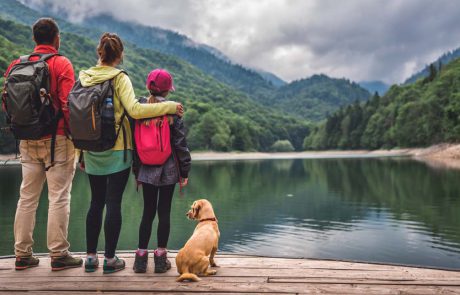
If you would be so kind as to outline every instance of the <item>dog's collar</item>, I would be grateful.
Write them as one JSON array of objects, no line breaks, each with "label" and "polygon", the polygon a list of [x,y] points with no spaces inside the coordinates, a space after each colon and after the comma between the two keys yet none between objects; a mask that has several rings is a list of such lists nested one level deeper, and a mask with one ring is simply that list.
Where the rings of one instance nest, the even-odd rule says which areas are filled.
[{"label": "dog's collar", "polygon": [[213,218],[208,218],[202,219],[198,222],[210,221],[214,221],[217,222],[217,220],[214,216]]}]

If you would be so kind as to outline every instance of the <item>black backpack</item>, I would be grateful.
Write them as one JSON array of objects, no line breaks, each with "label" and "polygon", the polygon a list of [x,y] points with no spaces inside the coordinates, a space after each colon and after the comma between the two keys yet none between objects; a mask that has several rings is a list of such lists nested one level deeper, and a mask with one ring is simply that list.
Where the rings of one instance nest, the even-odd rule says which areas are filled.
[{"label": "black backpack", "polygon": [[[52,135],[51,146],[51,166],[44,168],[47,170],[54,165],[54,159],[56,135],[58,123],[63,116],[61,106],[56,112],[50,93],[50,75],[48,65],[46,61],[50,58],[60,54],[45,54],[33,53],[33,54],[20,57],[19,63],[13,65],[6,78],[4,92],[2,97],[7,116],[7,123],[16,140],[37,140],[48,135]],[[41,57],[35,61],[28,60],[33,56]]]},{"label": "black backpack", "polygon": [[[12,67],[6,78],[3,100],[7,115],[7,120],[13,134],[17,140],[37,140],[47,135],[55,135],[59,119],[63,117],[62,111],[55,111],[49,92],[50,91],[49,70],[46,60],[58,54],[39,54],[35,53],[30,55],[20,57],[20,62]],[[39,56],[40,59],[33,61],[28,61],[31,56]]]},{"label": "black backpack", "polygon": [[[119,135],[120,131],[123,131],[124,139],[125,157],[126,159],[126,132],[123,123],[126,116],[126,110],[123,114],[120,120],[120,127],[117,132],[113,105],[114,90],[112,84],[115,77],[100,84],[87,87],[82,86],[81,82],[77,81],[71,91],[68,98],[68,103],[70,115],[69,125],[73,143],[76,148],[87,151],[100,152],[113,148]],[[112,100],[112,107],[108,101],[110,97]],[[123,73],[128,74],[121,70],[119,74]]]}]

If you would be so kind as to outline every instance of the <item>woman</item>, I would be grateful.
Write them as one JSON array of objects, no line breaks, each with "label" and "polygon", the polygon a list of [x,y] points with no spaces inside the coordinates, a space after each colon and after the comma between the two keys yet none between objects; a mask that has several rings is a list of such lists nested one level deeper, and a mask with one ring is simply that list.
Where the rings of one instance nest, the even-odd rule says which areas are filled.
[{"label": "woman", "polygon": [[[119,125],[123,125],[125,132],[120,132],[114,147],[110,150],[102,152],[84,152],[85,169],[88,175],[91,188],[91,202],[86,221],[87,255],[85,263],[85,271],[90,272],[95,271],[99,264],[97,253],[97,245],[102,223],[103,211],[106,206],[106,213],[104,225],[105,239],[105,256],[103,268],[104,273],[112,273],[124,269],[125,265],[124,261],[115,256],[115,252],[122,224],[121,209],[122,196],[129,177],[132,158],[132,136],[128,119],[123,116],[124,120]],[[174,102],[166,102],[162,104],[140,104],[136,99],[130,79],[127,75],[116,68],[121,62],[123,58],[123,44],[121,40],[116,34],[104,33],[101,37],[97,50],[99,58],[97,66],[80,72],[79,79],[84,87],[96,85],[112,78],[114,93],[113,102],[116,122],[120,121],[125,110],[133,119],[140,119],[169,114],[183,115],[182,105]],[[126,142],[127,154],[124,152]],[[122,126],[117,126],[117,130]]]}]

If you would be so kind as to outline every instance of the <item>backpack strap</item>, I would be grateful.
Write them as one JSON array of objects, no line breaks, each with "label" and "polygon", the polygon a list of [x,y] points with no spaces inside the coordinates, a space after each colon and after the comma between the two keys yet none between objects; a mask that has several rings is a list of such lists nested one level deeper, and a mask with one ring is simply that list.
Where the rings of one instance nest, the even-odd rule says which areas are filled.
[{"label": "backpack strap", "polygon": [[23,55],[25,56],[20,56],[20,58],[19,58],[21,63],[29,61],[29,59],[31,55]]},{"label": "backpack strap", "polygon": [[117,132],[116,137],[117,140],[118,138],[121,130],[123,133],[123,137],[124,153],[123,157],[125,163],[127,160],[127,145],[126,132],[125,128],[123,124],[124,119],[126,118],[127,114],[126,110],[125,109],[120,119],[120,127]]},{"label": "backpack strap", "polygon": [[61,54],[57,53],[51,53],[49,54],[39,54],[40,58],[40,61],[45,61],[55,56],[61,56]]},{"label": "backpack strap", "polygon": [[57,53],[49,53],[45,54],[41,53],[32,53],[32,54],[20,56],[20,63],[28,62],[31,56],[36,56],[40,57],[39,61],[45,61],[51,58],[52,57],[57,56],[61,56],[61,54]]},{"label": "backpack strap", "polygon": [[59,109],[58,113],[56,115],[53,119],[53,127],[51,141],[51,152],[50,150],[51,156],[50,154],[51,157],[50,162],[51,160],[50,166],[46,167],[45,166],[45,171],[47,171],[55,165],[54,161],[55,159],[55,150],[57,133],[57,129],[60,119],[64,117],[63,114],[62,109]]},{"label": "backpack strap", "polygon": [[[124,120],[127,116],[127,113],[123,106],[122,106],[124,110],[122,115],[120,119],[120,127],[117,132],[116,137],[117,140],[118,138],[121,130],[123,133],[123,143],[124,147],[123,152],[124,152],[123,157],[125,163],[127,160],[127,147],[126,130],[123,124]],[[120,72],[110,80],[109,93],[113,98],[115,92],[113,86],[113,80],[119,75],[123,73],[127,75],[129,74],[124,70],[120,70]]]}]

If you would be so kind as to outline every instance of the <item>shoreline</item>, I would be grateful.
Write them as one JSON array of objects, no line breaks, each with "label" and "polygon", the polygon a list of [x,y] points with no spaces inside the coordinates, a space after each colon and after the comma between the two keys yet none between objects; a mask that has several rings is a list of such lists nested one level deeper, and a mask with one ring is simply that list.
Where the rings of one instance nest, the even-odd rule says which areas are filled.
[{"label": "shoreline", "polygon": [[[273,153],[265,152],[216,152],[212,151],[192,152],[192,157],[193,161],[217,161],[240,160],[258,160],[281,159],[330,159],[353,158],[384,158],[409,157],[416,160],[422,161],[435,168],[443,168],[441,167],[460,169],[460,144],[441,144],[423,148],[413,148],[382,150],[338,150],[316,151],[288,152]],[[0,165],[19,165],[19,159],[15,158],[15,154],[5,155],[0,154]]]}]

